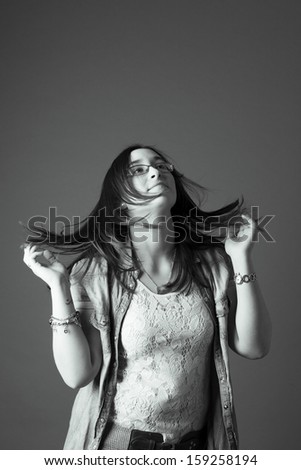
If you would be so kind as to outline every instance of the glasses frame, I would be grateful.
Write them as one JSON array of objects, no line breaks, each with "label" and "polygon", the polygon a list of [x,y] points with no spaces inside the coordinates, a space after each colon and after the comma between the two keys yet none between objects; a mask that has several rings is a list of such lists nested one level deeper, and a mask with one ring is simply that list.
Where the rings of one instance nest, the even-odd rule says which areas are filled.
[{"label": "glasses frame", "polygon": [[[174,169],[174,165],[169,163],[163,162],[159,162],[161,163],[147,164],[140,164],[132,165],[128,170],[128,177],[139,177],[147,175],[149,172],[149,168],[151,167],[155,169],[160,172],[161,171],[165,173],[172,173]],[[145,167],[146,171],[138,175],[139,174],[131,174],[131,170],[137,167]],[[165,169],[161,170],[157,168],[161,165],[162,165],[166,168]]]}]

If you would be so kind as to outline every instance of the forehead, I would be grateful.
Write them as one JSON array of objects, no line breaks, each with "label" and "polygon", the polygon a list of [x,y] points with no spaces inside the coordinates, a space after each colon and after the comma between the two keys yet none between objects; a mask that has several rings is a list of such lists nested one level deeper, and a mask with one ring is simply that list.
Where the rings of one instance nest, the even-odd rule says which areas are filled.
[{"label": "forehead", "polygon": [[142,149],[137,149],[131,152],[130,159],[131,163],[145,163],[152,162],[158,159],[159,160],[163,160],[163,158],[158,155],[154,150],[148,149],[144,149],[140,148]]}]

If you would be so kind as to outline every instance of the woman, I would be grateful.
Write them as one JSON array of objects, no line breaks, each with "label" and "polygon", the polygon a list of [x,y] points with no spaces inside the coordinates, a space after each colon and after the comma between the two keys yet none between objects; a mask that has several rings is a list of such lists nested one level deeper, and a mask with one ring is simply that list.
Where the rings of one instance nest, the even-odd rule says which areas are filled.
[{"label": "woman", "polygon": [[[53,311],[50,321],[53,332],[53,353],[58,370],[66,383],[73,388],[79,388],[73,408],[64,449],[237,449],[238,439],[228,361],[227,344],[238,354],[251,359],[261,358],[268,353],[271,336],[271,322],[255,274],[251,254],[256,223],[242,211],[242,202],[237,201],[215,212],[207,213],[201,210],[188,193],[193,183],[178,172],[163,153],[153,147],[134,145],[124,150],[114,161],[105,178],[100,198],[95,208],[82,225],[70,235],[58,235],[41,228],[24,248],[24,261],[37,276],[47,283],[51,290]],[[68,269],[57,259],[56,253],[77,254],[77,258]]]}]

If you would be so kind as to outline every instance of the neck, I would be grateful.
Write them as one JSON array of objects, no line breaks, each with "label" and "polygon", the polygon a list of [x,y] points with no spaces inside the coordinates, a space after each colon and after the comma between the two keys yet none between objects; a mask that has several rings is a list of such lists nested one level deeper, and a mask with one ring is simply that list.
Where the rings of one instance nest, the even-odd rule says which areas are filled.
[{"label": "neck", "polygon": [[136,224],[130,228],[131,240],[132,246],[138,259],[150,266],[156,266],[163,259],[170,259],[174,248],[174,229],[172,219],[170,218],[166,221],[158,222],[151,224],[147,222]]}]

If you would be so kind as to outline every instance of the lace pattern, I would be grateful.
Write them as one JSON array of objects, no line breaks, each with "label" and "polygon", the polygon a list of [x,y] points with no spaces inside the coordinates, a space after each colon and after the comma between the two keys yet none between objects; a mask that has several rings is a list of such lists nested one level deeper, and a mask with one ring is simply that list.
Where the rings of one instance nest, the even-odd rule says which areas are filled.
[{"label": "lace pattern", "polygon": [[117,387],[111,419],[123,427],[163,433],[168,441],[174,442],[187,432],[201,428],[205,421],[209,398],[209,361],[214,328],[209,314],[204,306],[201,295],[195,286],[188,296],[181,293],[157,294],[152,292],[138,280],[137,287],[122,326]]}]

